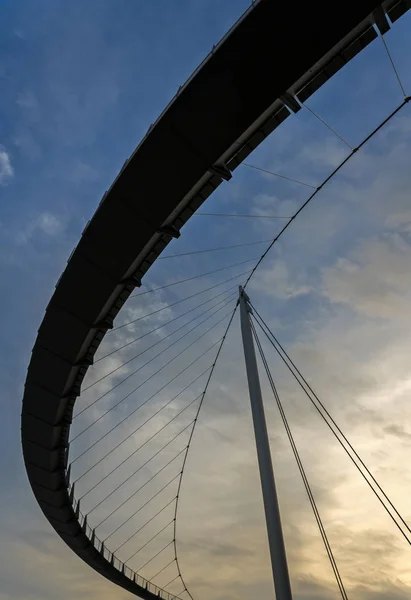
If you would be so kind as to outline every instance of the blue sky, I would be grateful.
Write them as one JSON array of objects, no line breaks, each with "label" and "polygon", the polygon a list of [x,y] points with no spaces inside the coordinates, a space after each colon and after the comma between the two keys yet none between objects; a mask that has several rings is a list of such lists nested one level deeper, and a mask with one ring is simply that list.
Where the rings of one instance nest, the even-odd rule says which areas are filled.
[{"label": "blue sky", "polygon": [[[102,195],[147,129],[198,63],[246,6],[245,2],[229,3],[222,9],[217,2],[180,3],[178,10],[166,1],[155,4],[126,3],[100,2],[80,3],[1,3],[1,64],[0,135],[2,147],[7,152],[13,173],[0,188],[1,197],[2,257],[2,309],[7,315],[15,314],[14,323],[3,338],[7,345],[3,376],[21,384],[34,337],[44,309],[59,275],[84,226],[93,213]],[[15,431],[17,412],[13,410],[13,427]],[[12,281],[14,290],[11,295],[7,283]]]},{"label": "blue sky", "polygon": [[[22,390],[30,351],[47,302],[71,252],[100,199],[145,132],[190,73],[248,5],[246,1],[193,0],[140,2],[127,0],[18,3],[0,0],[0,301],[3,318],[0,376],[3,398],[0,450],[3,556],[0,562],[0,600],[50,598],[128,598],[85,566],[65,548],[40,513],[31,494],[22,465],[19,433]],[[411,115],[407,107],[327,186],[264,263],[249,290],[257,304],[323,394],[389,490],[406,517],[411,515],[406,499],[411,489],[411,477],[404,463],[411,437],[409,400],[410,299],[411,213],[409,202],[411,139]],[[258,587],[260,598],[272,597],[254,453],[236,328],[204,411],[182,501],[182,565],[198,598],[248,598],[250,582]],[[280,382],[345,576],[353,596],[363,600],[410,597],[409,554],[364,490],[276,362]],[[354,146],[401,101],[401,91],[378,39],[306,103]],[[249,158],[248,162],[316,185],[339,163],[350,150],[306,110],[289,119]],[[273,443],[278,443],[277,463],[297,600],[337,597],[302,494],[293,478],[291,463],[273,410],[269,410]],[[309,189],[240,166],[229,184],[223,184],[202,208],[207,211],[289,215],[308,197]],[[194,217],[164,254],[272,238],[281,222]],[[158,285],[259,255],[264,245],[158,262],[147,279],[148,285]],[[411,16],[406,15],[386,37],[407,92],[411,93]],[[120,319],[128,320],[201,289],[199,281],[174,288],[136,304],[130,299]],[[205,287],[248,268],[242,266],[202,282]],[[130,328],[105,346],[110,349],[141,329]],[[90,371],[90,382],[120,363],[115,357],[105,369]],[[171,309],[146,323],[147,328],[179,312]],[[212,586],[205,574],[211,569],[218,585]]]}]

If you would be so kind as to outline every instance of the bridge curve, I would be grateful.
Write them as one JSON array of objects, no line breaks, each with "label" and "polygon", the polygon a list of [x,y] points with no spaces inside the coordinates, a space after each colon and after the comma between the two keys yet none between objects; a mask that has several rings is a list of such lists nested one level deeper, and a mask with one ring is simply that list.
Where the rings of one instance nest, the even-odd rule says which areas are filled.
[{"label": "bridge curve", "polygon": [[87,524],[69,484],[68,459],[68,441],[73,408],[86,372],[101,341],[124,303],[162,251],[203,202],[268,135],[298,107],[295,98],[304,101],[377,36],[373,23],[383,32],[386,13],[394,22],[408,9],[406,0],[389,0],[381,4],[375,0],[347,0],[337,3],[301,3],[297,12],[294,4],[259,0],[250,7],[183,86],[147,133],[102,200],[71,256],[45,312],[32,353],[26,380],[22,412],[22,442],[25,465],[33,492],[44,514],[59,535],[78,556],[108,579],[142,598],[171,600],[174,596],[145,580],[129,569],[108,551]]}]

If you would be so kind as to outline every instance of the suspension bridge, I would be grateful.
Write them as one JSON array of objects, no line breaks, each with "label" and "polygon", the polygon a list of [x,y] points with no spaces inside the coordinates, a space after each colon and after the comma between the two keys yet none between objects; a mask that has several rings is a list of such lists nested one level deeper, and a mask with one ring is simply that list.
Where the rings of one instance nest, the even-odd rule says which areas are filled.
[{"label": "suspension bridge", "polygon": [[[261,264],[270,259],[270,251],[316,197],[395,116],[405,109],[410,101],[383,36],[409,8],[406,0],[347,2],[340,6],[303,4],[300,8],[259,0],[248,9],[181,88],[150,129],[99,204],[57,284],[38,332],[27,375],[22,410],[22,441],[25,464],[33,492],[48,521],[73,552],[103,576],[136,596],[147,599],[193,598],[179,563],[177,530],[183,478],[199,415],[230,331],[238,325],[235,314],[240,313],[275,589],[277,600],[290,600],[292,596],[264,414],[255,347],[284,425],[341,597],[346,600],[348,595],[259,335],[273,348],[368,485],[408,544],[411,532],[403,517],[326,407],[259,312],[258,301],[247,296],[248,286]],[[353,146],[304,102],[368,45],[381,43],[398,85],[398,105],[359,142]],[[347,147],[347,154],[320,183],[312,184],[248,163],[247,157],[290,116],[306,109]],[[233,180],[238,166],[288,180],[308,191],[303,203],[290,215],[256,215],[207,211],[204,203],[223,182]],[[166,246],[184,235],[183,226],[196,217],[243,220],[262,218],[280,223],[274,235],[264,239],[176,252]],[[191,271],[155,286],[146,282],[154,265],[170,265],[176,260],[233,250],[236,259],[215,268]],[[188,291],[167,301],[151,300],[159,292],[174,290],[176,285]],[[123,321],[125,302],[136,302]]]}]

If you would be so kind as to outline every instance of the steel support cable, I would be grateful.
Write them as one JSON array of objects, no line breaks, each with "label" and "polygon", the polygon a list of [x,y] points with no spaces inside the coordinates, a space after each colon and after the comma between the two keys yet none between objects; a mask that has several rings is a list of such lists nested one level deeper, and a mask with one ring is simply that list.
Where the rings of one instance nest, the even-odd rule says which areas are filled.
[{"label": "steel support cable", "polygon": [[[141,550],[157,537],[166,527],[173,523],[174,519],[173,519],[151,538],[139,549]],[[169,486],[173,482],[179,477],[180,473],[179,473],[171,479],[157,494],[151,497],[150,501],[156,497],[161,492]],[[123,542],[114,550],[113,549],[113,554],[117,553],[134,535],[134,534],[128,538]],[[136,514],[146,506],[147,506],[148,502],[147,502],[134,514]],[[110,538],[113,534],[109,534],[111,535],[106,539],[104,543]],[[122,524],[124,525],[127,521]],[[174,498],[175,500],[175,495]]]},{"label": "steel support cable", "polygon": [[279,395],[260,341],[253,322],[251,319],[250,324],[258,349],[263,364],[278,408],[296,461],[305,489],[317,523],[327,554],[340,592],[343,600],[348,600],[344,585],[330,544],[312,491],[290,427]]},{"label": "steel support cable", "polygon": [[193,255],[213,252],[248,246],[262,244],[267,243],[271,241],[271,239],[267,240],[248,242],[231,245],[217,247],[192,251],[173,254],[160,257],[156,260],[163,260],[167,259]]},{"label": "steel support cable", "polygon": [[[134,558],[138,553],[154,539],[163,531],[174,522],[173,518],[168,524],[147,542],[131,555],[125,562],[127,562]],[[173,500],[177,499],[174,496]],[[170,544],[167,545],[171,545],[172,541]]]},{"label": "steel support cable", "polygon": [[[136,535],[158,516],[176,500],[176,497],[173,497],[165,506],[154,515],[142,526],[130,537],[130,539]],[[156,556],[154,556],[147,562],[151,562]],[[125,564],[131,559],[129,558],[123,563]],[[170,542],[166,547],[170,546],[172,542]]]},{"label": "steel support cable", "polygon": [[[409,544],[411,544],[411,540],[398,522],[373,485],[374,483],[409,533],[411,533],[411,529],[369,469],[319,398],[290,357],[266,324],[253,305],[251,305],[256,316],[256,321],[260,326],[266,336],[288,369],[334,435],[374,494],[386,511],[392,520]],[[361,469],[361,465],[371,480],[368,479]],[[343,439],[346,445],[345,446],[341,438]],[[318,406],[314,400],[318,401]]]},{"label": "steel support cable", "polygon": [[[144,568],[158,556],[163,552],[170,546],[172,545],[173,541],[171,541],[166,545],[149,560],[136,570],[137,572],[141,572],[143,568]],[[128,560],[124,562],[126,563],[131,559],[127,559]]]},{"label": "steel support cable", "polygon": [[[377,493],[360,469],[354,458],[350,455],[348,450],[342,443],[340,439],[325,418],[309,394],[310,392],[335,428],[341,436],[356,458],[390,505],[406,528],[411,534],[411,529],[396,508],[370,471],[333,418],[298,368],[286,352],[284,348],[277,339],[253,306],[255,313],[262,323],[258,323],[282,360],[319,413],[342,446],[358,470],[382,504],[395,523],[409,543],[411,542],[401,529]],[[300,377],[301,381],[297,378]]]},{"label": "steel support cable", "polygon": [[316,189],[316,186],[301,181],[296,179],[285,176],[269,170],[250,164],[251,163],[241,162],[242,165],[255,170],[274,176],[278,178],[284,179],[294,183],[300,184],[300,185],[311,188]]},{"label": "steel support cable", "polygon": [[[118,468],[124,464],[127,460],[136,454],[139,450],[145,446],[151,441],[162,431],[169,425],[173,422],[191,406],[202,396],[200,395],[192,400],[191,402],[177,413],[165,424],[161,428],[156,431],[142,444],[131,453],[131,454],[124,458],[120,464],[107,474],[104,477],[100,482],[105,480],[112,473]],[[116,449],[121,445],[120,443],[117,447],[107,453],[94,464],[85,471],[82,475],[78,477],[74,483],[76,483],[88,474],[106,458]],[[88,494],[91,490],[82,496],[83,497]]]},{"label": "steel support cable", "polygon": [[[89,446],[70,463],[72,465],[96,445],[105,438],[113,431],[133,415],[141,408],[144,406],[158,394],[165,387],[162,387],[139,405],[130,414],[126,416]],[[211,369],[211,365],[201,373],[181,390],[145,421],[138,428],[133,431],[132,435],[138,431],[143,426],[158,414],[181,395],[185,391],[190,387]]]},{"label": "steel support cable", "polygon": [[184,589],[192,600],[194,600],[186,585],[181,573],[178,557],[176,539],[176,531],[177,515],[179,503],[179,499],[184,472],[187,460],[188,453],[192,440],[198,419],[204,400],[206,394],[218,360],[222,350],[225,341],[234,318],[235,313],[237,309],[238,303],[237,301],[226,328],[223,336],[220,341],[215,358],[208,377],[205,386],[197,411],[187,445],[186,451],[184,457],[181,471],[181,475],[177,491],[174,519],[174,550],[178,574],[184,586]]},{"label": "steel support cable", "polygon": [[[123,465],[131,458],[144,446],[148,443],[159,433],[168,426],[171,421],[164,426],[159,430],[153,434],[150,438],[126,457],[115,467],[110,471],[103,476],[98,482],[83,495],[80,499],[82,499],[88,495],[92,491],[98,487],[98,486],[115,472],[119,468]],[[123,485],[124,481],[116,487],[113,492]],[[184,427],[183,431],[191,425],[191,421],[189,424]],[[99,505],[103,502],[101,501],[98,505]],[[173,417],[173,421],[176,420]],[[94,510],[97,506],[92,509]]]},{"label": "steel support cable", "polygon": [[[144,548],[157,537],[174,522],[174,519],[172,519],[154,535],[142,546],[138,549],[136,553],[143,549]],[[123,542],[114,550],[113,551],[113,555],[117,552],[124,546],[134,537],[134,533]],[[177,473],[173,479],[166,484],[160,491],[161,491],[165,490],[167,486],[168,486],[179,477],[180,473]],[[148,505],[147,504],[147,503],[142,507],[140,508],[143,508]],[[175,500],[176,496],[173,496],[173,500]],[[128,522],[126,520],[123,524],[123,525]],[[109,539],[107,537],[104,543]],[[111,533],[109,537],[111,537],[112,534]],[[170,503],[166,505],[172,504]],[[154,495],[153,498],[155,497]]]},{"label": "steel support cable", "polygon": [[[211,346],[203,353],[183,369],[147,399],[143,403],[138,406],[130,413],[120,421],[94,443],[97,443],[103,439],[103,438],[137,412],[140,408],[146,404],[156,396],[167,387],[176,379],[183,373],[188,370],[191,366],[197,362],[215,346],[221,340],[219,340]],[[209,371],[211,367],[208,367],[204,372],[189,384],[174,397],[174,399],[184,392],[187,388],[208,371]]]},{"label": "steel support cable", "polygon": [[351,150],[355,148],[350,144],[324,120],[307,105],[303,102],[299,101],[302,107],[303,107],[309,112],[320,122]]},{"label": "steel support cable", "polygon": [[[153,536],[142,546],[136,551],[132,557],[128,558],[126,562],[127,562],[137,554],[151,542],[155,539],[173,523],[174,519],[170,521],[164,526]],[[128,538],[118,549],[119,549],[129,541],[136,535],[134,534]],[[162,510],[163,510],[173,502],[176,498],[174,497]],[[118,551],[116,550],[112,552],[114,554]],[[156,514],[160,514],[161,511],[158,513]],[[171,545],[171,542],[168,544]]]},{"label": "steel support cable", "polygon": [[[133,324],[157,313],[193,298],[194,297],[227,283],[249,273],[252,269],[249,269],[223,281],[182,299],[170,304],[168,304],[157,310],[142,316],[124,324],[112,329],[108,333],[113,332],[127,325]],[[215,299],[219,295],[216,295],[204,302],[197,305],[166,322],[137,338],[115,349],[95,360],[94,364],[132,344],[164,327],[169,324],[188,314],[194,310]],[[84,388],[84,391],[89,388]],[[134,295],[133,298],[138,296]]]},{"label": "steel support cable", "polygon": [[130,299],[141,296],[161,290],[176,285],[194,280],[208,275],[212,275],[219,272],[229,269],[235,266],[239,266],[254,261],[259,257],[255,257],[247,260],[234,263],[225,267],[223,267],[206,272],[187,278],[148,290],[130,296]]},{"label": "steel support cable", "polygon": [[[151,482],[156,476],[162,472],[180,456],[182,455],[186,448],[186,445],[185,447],[176,454],[164,465],[158,470],[142,485],[136,490],[120,504],[108,514],[105,518],[101,520],[95,528],[96,529],[104,523],[123,506],[132,498],[136,496],[138,492]],[[119,486],[103,499],[87,514],[90,514],[99,506],[110,496],[118,490]],[[194,423],[191,421],[180,433],[171,440],[170,443],[190,427]],[[153,455],[142,467],[146,466],[154,456]],[[118,529],[117,527],[108,537],[111,537]],[[133,472],[133,476],[137,473],[139,469]]]},{"label": "steel support cable", "polygon": [[[192,215],[195,216],[203,216],[224,217],[228,217],[251,218],[275,219],[287,219],[291,218],[288,216],[263,215],[240,214],[228,213],[211,213],[197,212]],[[316,186],[308,186],[314,188]]]},{"label": "steel support cable", "polygon": [[172,519],[163,527],[153,536],[146,542],[134,553],[134,557],[137,554],[153,541],[155,539],[165,530],[173,523],[174,519]]},{"label": "steel support cable", "polygon": [[376,28],[379,36],[383,44],[386,53],[390,62],[396,78],[404,98],[408,98],[404,87],[393,59],[386,42],[384,37],[379,30],[377,26]]},{"label": "steel support cable", "polygon": [[[151,399],[155,397],[158,393],[164,389],[184,372],[188,370],[193,364],[199,360],[221,341],[221,338],[215,342],[209,348],[183,369],[176,375],[158,390],[147,400],[144,402],[147,403]],[[122,423],[139,410],[144,404],[140,405],[129,414],[125,417],[111,429],[110,432],[116,428]],[[100,439],[96,441],[96,443],[105,437],[105,433]],[[205,374],[211,368],[207,368],[203,374]]]},{"label": "steel support cable", "polygon": [[[151,522],[169,506],[176,500],[175,496],[172,500],[159,511],[148,521],[133,535],[135,535],[141,531],[144,527]],[[160,554],[168,547],[172,544],[172,541],[165,546],[146,563],[147,564],[153,560]],[[126,564],[127,564],[132,557],[129,557],[127,560],[123,561],[125,565]],[[135,569],[136,571],[137,572],[144,568],[145,564],[143,566],[138,569]]]},{"label": "steel support cable", "polygon": [[265,370],[275,399],[295,458],[315,517],[330,561],[331,566],[337,582],[343,600],[348,600],[342,580],[323,524],[310,486],[296,445],[276,387],[258,336],[252,321],[250,323]]},{"label": "steel support cable", "polygon": [[[184,323],[179,327],[166,335],[157,341],[129,359],[111,371],[102,376],[84,389],[83,392],[84,392],[132,362],[147,352],[186,327],[215,308],[226,300],[234,295],[234,293],[230,293],[226,298],[224,298],[219,302],[200,313],[188,321]],[[214,299],[230,291],[231,287],[228,289],[212,298]],[[153,359],[160,355],[158,353]],[[130,341],[127,345],[131,345]],[[195,308],[199,308],[200,305]],[[206,321],[206,318],[202,323]],[[182,339],[183,336],[178,339]],[[174,343],[177,343],[177,339]],[[169,345],[168,348],[172,346]],[[192,331],[194,328],[189,331]]]},{"label": "steel support cable", "polygon": [[292,223],[317,195],[321,190],[342,168],[354,155],[359,150],[371,139],[411,100],[411,96],[409,96],[390,113],[390,114],[359,143],[352,151],[322,182],[300,207],[291,217],[289,221],[283,227],[265,251],[259,258],[257,262],[254,266],[242,287],[244,290],[260,265],[275,244],[281,237]]},{"label": "steel support cable", "polygon": [[152,581],[159,575],[175,562],[176,559],[174,557],[171,561],[160,570],[154,575],[150,576],[149,579],[151,581]]},{"label": "steel support cable", "polygon": [[[226,300],[230,300],[234,297],[235,293],[231,293],[224,299],[211,306],[182,325],[178,327],[153,344],[127,360],[95,381],[84,390],[85,391],[112,375],[138,358],[150,350],[151,350],[163,342],[189,325],[215,308]],[[143,365],[133,372],[133,375],[149,364],[156,358],[162,354],[201,325],[210,319],[218,312],[224,308],[230,302],[227,302],[217,311],[199,323],[184,334],[153,357]],[[109,394],[111,390],[110,390],[104,394]],[[133,342],[130,342],[126,345],[129,345]],[[83,409],[83,411],[87,409],[87,407]],[[101,399],[104,396],[100,396]]]},{"label": "steel support cable", "polygon": [[164,586],[163,587],[163,588],[165,591],[167,587],[173,583],[174,583],[174,581],[178,579],[180,577],[177,573],[177,576],[176,576],[171,580]]},{"label": "steel support cable", "polygon": [[[222,306],[189,330],[172,342],[151,358],[118,382],[105,392],[99,396],[76,414],[73,419],[77,418],[82,414],[135,375],[137,373],[143,369],[161,355],[174,346],[182,339],[188,336],[193,331],[199,327],[205,322],[213,317],[230,303],[236,293],[232,292],[228,297],[223,299],[208,310],[204,311],[203,315],[221,304]],[[169,363],[166,363],[162,368],[151,375],[142,385],[153,377]],[[195,343],[201,336],[196,340],[187,346],[186,349]],[[179,358],[177,357],[186,350],[183,350],[173,358]],[[195,317],[191,322],[197,319]]]},{"label": "steel support cable", "polygon": [[[212,326],[210,327],[193,341],[175,355],[168,361],[130,392],[98,417],[90,424],[72,439],[72,442],[82,435],[120,404],[134,393],[159,373],[168,366],[213,329],[221,323],[228,315],[230,313],[223,315],[223,318],[218,321]],[[95,401],[87,406],[88,409],[104,397],[104,394]],[[138,369],[130,375],[133,376],[140,369]],[[118,387],[116,384],[110,391],[112,391]],[[129,376],[125,379],[123,379],[121,383],[130,378]],[[83,411],[82,411],[75,416],[79,416]]]}]

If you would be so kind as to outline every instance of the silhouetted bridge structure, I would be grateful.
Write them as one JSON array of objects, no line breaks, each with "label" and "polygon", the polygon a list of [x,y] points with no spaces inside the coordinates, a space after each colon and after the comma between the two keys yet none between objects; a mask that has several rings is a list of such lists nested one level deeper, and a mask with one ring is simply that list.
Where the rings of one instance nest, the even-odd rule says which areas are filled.
[{"label": "silhouetted bridge structure", "polygon": [[343,2],[280,3],[269,0],[261,0],[250,7],[186,82],[147,133],[104,196],[71,256],[45,312],[33,350],[26,381],[22,415],[22,440],[25,464],[32,489],[43,512],[58,534],[75,553],[98,572],[135,595],[151,600],[159,597],[170,600],[175,596],[147,581],[118,560],[97,537],[82,514],[69,483],[68,462],[68,442],[73,409],[85,375],[101,342],[124,303],[171,240],[179,235],[184,224],[224,180],[230,179],[237,166],[293,112],[325,82],[378,36],[374,24],[383,35],[387,28],[386,14],[393,23],[408,9],[406,1],[347,0]]}]

